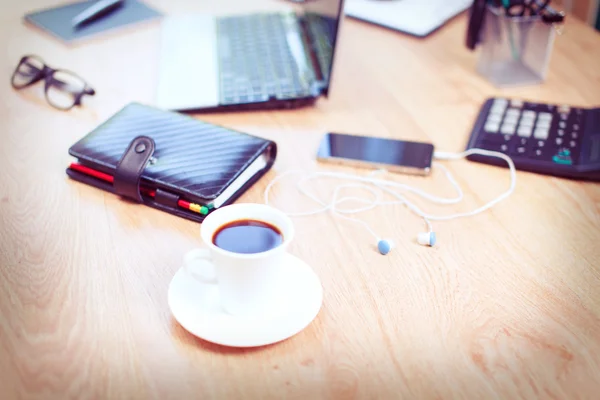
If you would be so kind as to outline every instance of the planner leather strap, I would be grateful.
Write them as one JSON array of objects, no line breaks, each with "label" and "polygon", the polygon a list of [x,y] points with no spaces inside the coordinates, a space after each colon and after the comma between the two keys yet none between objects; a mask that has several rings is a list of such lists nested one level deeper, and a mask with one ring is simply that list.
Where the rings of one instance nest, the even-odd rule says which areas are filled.
[{"label": "planner leather strap", "polygon": [[144,203],[139,188],[141,175],[153,154],[155,149],[155,143],[153,139],[146,136],[138,136],[133,139],[121,158],[116,167],[113,184],[115,193],[122,196],[130,199],[139,203]]}]

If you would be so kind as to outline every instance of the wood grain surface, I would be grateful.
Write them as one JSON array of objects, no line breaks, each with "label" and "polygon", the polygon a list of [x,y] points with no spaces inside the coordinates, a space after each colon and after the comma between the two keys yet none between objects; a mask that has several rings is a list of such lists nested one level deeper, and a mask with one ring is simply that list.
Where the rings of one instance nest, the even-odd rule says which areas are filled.
[{"label": "wood grain surface", "polygon": [[[68,47],[22,21],[24,13],[60,2],[34,0],[5,3],[0,14],[0,72],[0,243],[0,399],[209,399],[240,398],[283,399],[598,399],[600,388],[600,185],[519,172],[515,194],[490,211],[472,218],[434,223],[440,245],[430,248],[417,245],[414,237],[424,229],[422,221],[400,206],[381,207],[360,215],[383,237],[393,238],[397,247],[385,258],[376,252],[372,237],[360,226],[326,214],[294,219],[298,236],[289,251],[311,265],[323,282],[324,302],[317,319],[301,333],[276,345],[244,350],[221,347],[193,337],[173,319],[167,305],[167,288],[186,251],[200,245],[198,224],[126,201],[67,179],[68,147],[130,101],[153,102],[159,53],[160,23],[151,23]],[[280,151],[274,168],[238,201],[263,202],[263,191],[270,180],[289,168],[319,169],[314,153],[323,132],[335,131],[433,142],[438,150],[462,151],[482,101],[496,95],[583,106],[600,106],[600,35],[581,22],[567,18],[565,33],[556,40],[546,82],[537,86],[497,89],[474,72],[478,56],[464,48],[466,16],[462,15],[428,38],[418,39],[349,19],[343,24],[331,95],[313,107],[298,110],[211,114],[196,117],[278,141]],[[8,80],[21,55],[37,53],[52,66],[73,69],[97,89],[97,96],[85,99],[83,108],[64,113],[46,105],[41,84],[16,93]],[[459,161],[446,164],[465,191],[465,201],[455,206],[438,207],[416,202],[431,213],[467,211],[498,195],[509,184],[507,169]],[[287,211],[308,209],[312,205],[296,193],[290,181],[274,189],[273,203]],[[451,188],[438,170],[429,178],[401,176],[394,178],[440,195],[451,195]],[[211,2],[163,1],[147,1],[168,13],[186,13],[208,8]],[[330,181],[317,188],[323,196],[330,193]]]}]

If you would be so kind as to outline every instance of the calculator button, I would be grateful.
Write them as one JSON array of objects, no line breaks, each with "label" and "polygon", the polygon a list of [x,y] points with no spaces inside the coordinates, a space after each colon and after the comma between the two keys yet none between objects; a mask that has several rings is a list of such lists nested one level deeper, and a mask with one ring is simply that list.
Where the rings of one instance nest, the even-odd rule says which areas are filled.
[{"label": "calculator button", "polygon": [[563,129],[566,128],[566,122],[562,121],[560,121],[559,124],[559,128]]},{"label": "calculator button", "polygon": [[538,114],[538,120],[546,120],[551,121],[552,119],[552,114],[544,112]]},{"label": "calculator button", "polygon": [[544,140],[548,138],[549,134],[549,130],[545,128],[537,128],[534,133],[534,137],[538,139],[542,139]]},{"label": "calculator button", "polygon": [[506,108],[506,106],[504,105],[493,105],[490,111],[490,113],[494,114],[498,114],[502,115],[504,112]]},{"label": "calculator button", "polygon": [[523,107],[523,101],[517,99],[513,99],[512,101],[511,99],[511,106],[514,107],[520,108]]},{"label": "calculator button", "polygon": [[508,124],[512,124],[516,125],[520,117],[512,115],[507,115],[504,120],[505,123]]},{"label": "calculator button", "polygon": [[508,103],[506,102],[495,101],[492,105],[491,107],[497,109],[501,109],[505,110],[507,107]]},{"label": "calculator button", "polygon": [[520,114],[520,110],[519,110],[515,108],[511,108],[507,110],[506,115],[507,116],[514,116],[518,117]]},{"label": "calculator button", "polygon": [[503,144],[500,146],[500,150],[503,152],[507,152],[508,150],[508,146],[507,144]]},{"label": "calculator button", "polygon": [[563,143],[563,139],[559,137],[555,139],[557,140],[555,141],[557,145],[561,145]]},{"label": "calculator button", "polygon": [[568,114],[564,113],[561,113],[560,115],[560,119],[563,120],[565,120],[565,122],[568,118]]},{"label": "calculator button", "polygon": [[532,119],[526,119],[522,118],[520,122],[520,126],[534,127],[534,120]]},{"label": "calculator button", "polygon": [[503,98],[496,98],[493,103],[494,105],[498,105],[505,106],[508,104],[508,100]]},{"label": "calculator button", "polygon": [[486,122],[491,123],[489,122],[497,123],[499,124],[502,120],[502,116],[498,114],[489,114],[487,118]]},{"label": "calculator button", "polygon": [[577,124],[573,124],[573,130],[579,130],[579,125]]},{"label": "calculator button", "polygon": [[533,128],[530,126],[523,126],[521,125],[518,130],[517,132],[518,136],[525,137],[530,137],[532,134]]},{"label": "calculator button", "polygon": [[577,145],[576,141],[572,140],[569,142],[569,146],[572,148],[575,148]]},{"label": "calculator button", "polygon": [[536,143],[538,148],[541,148],[545,146],[545,141],[541,140],[540,140]]},{"label": "calculator button", "polygon": [[501,133],[511,135],[515,133],[516,128],[516,124],[504,123],[501,128]]},{"label": "calculator button", "polygon": [[572,132],[571,134],[571,138],[573,139],[577,139],[578,137],[578,133],[576,132]]},{"label": "calculator button", "polygon": [[570,111],[570,106],[566,105],[563,105],[559,107],[559,112],[563,113],[567,113],[567,115]]},{"label": "calculator button", "polygon": [[536,114],[534,111],[530,110],[526,110],[522,112],[522,118],[525,119],[529,119],[534,120],[536,116]]},{"label": "calculator button", "polygon": [[573,160],[571,156],[570,150],[562,148],[557,153],[557,154],[552,157],[552,161],[557,164],[567,165],[571,165],[573,164]]},{"label": "calculator button", "polygon": [[498,132],[500,127],[499,123],[489,122],[485,124],[484,130],[487,132],[492,133],[496,133]]},{"label": "calculator button", "polygon": [[519,155],[523,155],[525,154],[527,149],[526,148],[525,146],[519,146],[515,149],[514,153]]},{"label": "calculator button", "polygon": [[561,137],[565,135],[565,131],[562,129],[558,129],[557,131],[557,135]]},{"label": "calculator button", "polygon": [[517,145],[520,146],[527,146],[527,145],[529,141],[527,138],[519,138],[517,142]]},{"label": "calculator button", "polygon": [[536,128],[544,128],[549,129],[551,125],[551,121],[547,120],[538,120],[536,124]]}]

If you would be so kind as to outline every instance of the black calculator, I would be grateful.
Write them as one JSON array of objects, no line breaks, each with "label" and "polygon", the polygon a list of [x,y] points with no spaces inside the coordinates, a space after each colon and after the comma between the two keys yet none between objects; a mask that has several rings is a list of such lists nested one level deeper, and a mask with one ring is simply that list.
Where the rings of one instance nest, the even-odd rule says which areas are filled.
[{"label": "black calculator", "polygon": [[[466,148],[480,148],[504,153],[511,157],[517,169],[566,178],[600,181],[600,108],[584,108],[562,105],[530,102],[518,99],[490,98],[483,104]],[[496,165],[507,166],[502,159],[479,155],[469,155],[468,160]]]}]

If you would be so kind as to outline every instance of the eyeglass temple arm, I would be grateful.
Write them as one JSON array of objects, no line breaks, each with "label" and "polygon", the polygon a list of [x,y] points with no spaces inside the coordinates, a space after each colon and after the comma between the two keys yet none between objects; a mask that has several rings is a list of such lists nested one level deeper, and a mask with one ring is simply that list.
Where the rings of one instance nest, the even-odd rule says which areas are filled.
[{"label": "eyeglass temple arm", "polygon": [[[61,80],[54,77],[52,77],[54,84],[60,87],[64,88],[68,91],[71,91],[68,89],[69,85],[69,84]],[[95,90],[88,85],[86,83],[84,88],[83,93],[90,95],[95,95]]]}]

